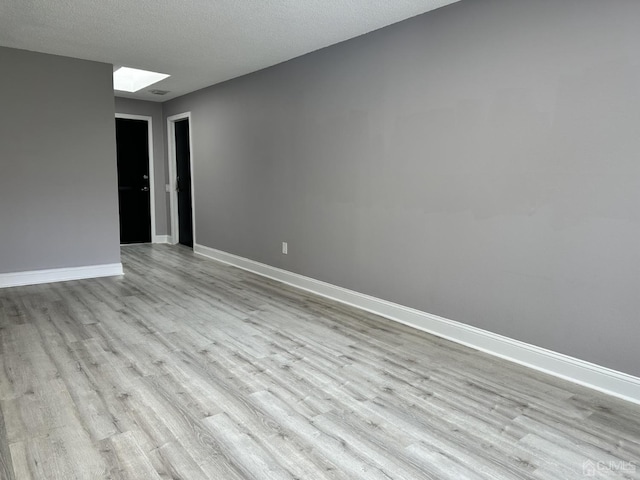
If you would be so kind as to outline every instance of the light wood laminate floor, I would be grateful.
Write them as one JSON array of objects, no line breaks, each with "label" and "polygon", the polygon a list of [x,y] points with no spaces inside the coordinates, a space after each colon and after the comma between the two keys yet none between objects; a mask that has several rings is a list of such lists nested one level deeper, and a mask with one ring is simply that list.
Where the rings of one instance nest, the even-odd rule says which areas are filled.
[{"label": "light wood laminate floor", "polygon": [[161,246],[123,247],[126,276],[0,290],[0,479],[184,479],[564,479],[595,478],[582,475],[586,461],[596,463],[596,478],[640,478],[640,407],[568,383],[257,276],[196,256],[183,247]]}]

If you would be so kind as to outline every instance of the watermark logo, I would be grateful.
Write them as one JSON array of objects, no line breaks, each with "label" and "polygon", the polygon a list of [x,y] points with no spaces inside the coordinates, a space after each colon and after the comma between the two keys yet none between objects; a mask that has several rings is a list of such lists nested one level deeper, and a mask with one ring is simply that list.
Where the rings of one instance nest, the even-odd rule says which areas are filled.
[{"label": "watermark logo", "polygon": [[583,463],[583,475],[587,477],[596,477],[599,473],[610,472],[630,473],[634,473],[638,470],[638,466],[636,463],[627,461],[596,461],[588,460]]}]

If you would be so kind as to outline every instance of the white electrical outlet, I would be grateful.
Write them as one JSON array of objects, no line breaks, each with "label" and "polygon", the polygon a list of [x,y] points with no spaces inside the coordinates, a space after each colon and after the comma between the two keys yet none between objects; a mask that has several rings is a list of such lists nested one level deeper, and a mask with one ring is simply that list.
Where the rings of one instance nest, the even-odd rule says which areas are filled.
[{"label": "white electrical outlet", "polygon": [[282,242],[282,254],[288,254],[288,246],[287,242]]}]

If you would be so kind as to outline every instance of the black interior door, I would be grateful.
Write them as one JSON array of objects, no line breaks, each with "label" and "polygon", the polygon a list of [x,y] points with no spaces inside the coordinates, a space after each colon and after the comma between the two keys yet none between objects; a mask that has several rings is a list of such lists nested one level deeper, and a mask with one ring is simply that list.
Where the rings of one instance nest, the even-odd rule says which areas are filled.
[{"label": "black interior door", "polygon": [[122,244],[135,243],[145,243],[151,241],[150,197],[148,135],[148,125],[146,121],[129,119],[116,118],[116,129],[119,202],[120,226],[120,239]]},{"label": "black interior door", "polygon": [[176,169],[177,173],[177,186],[178,206],[179,228],[179,243],[193,248],[192,202],[189,133],[189,120],[185,119],[175,122]]}]

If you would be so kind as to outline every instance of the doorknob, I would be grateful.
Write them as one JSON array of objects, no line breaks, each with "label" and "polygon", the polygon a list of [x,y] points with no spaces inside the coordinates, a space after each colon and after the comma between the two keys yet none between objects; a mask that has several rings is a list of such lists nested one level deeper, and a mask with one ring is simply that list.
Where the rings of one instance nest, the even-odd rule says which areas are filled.
[{"label": "doorknob", "polygon": [[141,191],[146,192],[148,192],[150,190],[149,187],[146,186],[142,188]]}]

